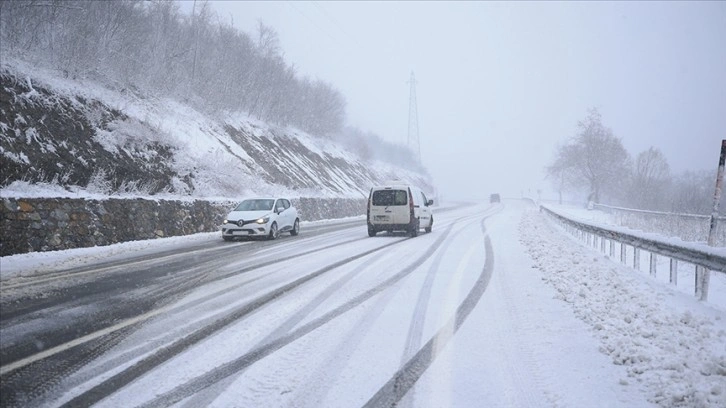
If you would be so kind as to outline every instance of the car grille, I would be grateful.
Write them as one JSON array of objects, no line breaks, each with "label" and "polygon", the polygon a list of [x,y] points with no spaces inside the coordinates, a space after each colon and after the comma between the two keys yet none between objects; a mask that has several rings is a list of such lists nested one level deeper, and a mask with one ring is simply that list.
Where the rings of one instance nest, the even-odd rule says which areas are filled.
[{"label": "car grille", "polygon": [[236,221],[230,221],[231,224],[234,224],[240,227],[244,226],[245,225],[250,224],[255,222],[255,220],[240,220]]}]

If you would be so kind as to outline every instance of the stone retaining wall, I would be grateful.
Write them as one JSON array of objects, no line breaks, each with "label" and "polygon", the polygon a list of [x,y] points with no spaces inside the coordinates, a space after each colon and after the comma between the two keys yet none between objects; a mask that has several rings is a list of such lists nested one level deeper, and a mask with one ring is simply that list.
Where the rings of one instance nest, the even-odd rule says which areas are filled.
[{"label": "stone retaining wall", "polygon": [[[151,200],[143,199],[114,199],[96,200],[61,198],[4,198],[0,210],[0,256],[23,253],[98,246],[130,241],[217,231],[223,220],[236,202]],[[298,209],[302,221],[340,218],[365,214],[365,199],[336,199],[300,198],[291,200]]]}]

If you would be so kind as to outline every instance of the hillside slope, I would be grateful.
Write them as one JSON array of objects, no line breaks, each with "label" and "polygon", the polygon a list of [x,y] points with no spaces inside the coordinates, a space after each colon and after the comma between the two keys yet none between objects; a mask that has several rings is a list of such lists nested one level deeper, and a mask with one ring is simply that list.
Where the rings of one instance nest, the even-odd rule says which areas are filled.
[{"label": "hillside slope", "polygon": [[74,80],[16,61],[4,61],[0,71],[0,195],[7,197],[47,195],[82,197],[87,195],[121,196],[189,197],[207,199],[235,199],[249,195],[282,194],[292,197],[331,197],[360,198],[366,195],[370,186],[387,179],[404,179],[419,185],[433,195],[433,185],[429,176],[375,160],[368,161],[330,141],[313,137],[295,129],[270,126],[238,112],[203,113],[175,100],[157,98],[114,84],[88,80]]}]

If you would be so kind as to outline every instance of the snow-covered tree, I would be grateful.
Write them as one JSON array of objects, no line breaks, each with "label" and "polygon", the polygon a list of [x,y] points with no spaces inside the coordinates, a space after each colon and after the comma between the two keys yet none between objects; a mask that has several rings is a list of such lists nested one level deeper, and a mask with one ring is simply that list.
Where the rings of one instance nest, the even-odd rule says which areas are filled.
[{"label": "snow-covered tree", "polygon": [[665,157],[660,150],[651,146],[648,150],[642,152],[636,157],[630,192],[628,202],[635,208],[651,210],[665,210],[669,207],[667,202],[669,185],[671,181],[670,167]]},{"label": "snow-covered tree", "polygon": [[298,76],[295,67],[285,61],[278,37],[273,28],[260,23],[254,37],[222,22],[205,0],[195,5],[190,15],[185,14],[176,0],[120,0],[108,1],[86,0],[16,0],[0,2],[0,61],[15,58],[56,69],[73,78],[90,78],[116,88],[170,96],[184,101],[203,111],[211,112],[240,110],[272,124],[291,125],[314,135],[328,137],[331,133],[342,130],[345,119],[346,100],[334,87],[320,80],[311,81]]},{"label": "snow-covered tree", "polygon": [[674,212],[707,215],[711,213],[713,204],[713,198],[716,175],[716,171],[707,171],[687,171],[675,177],[670,190],[670,210]]},{"label": "snow-covered tree", "polygon": [[612,199],[616,199],[622,196],[622,191],[625,187],[631,166],[631,160],[630,156],[623,146],[621,140],[614,135],[611,129],[604,126],[599,112],[594,108],[589,110],[588,118],[578,123],[578,133],[569,143],[559,146],[556,152],[554,161],[546,170],[549,178],[561,188],[570,187],[579,190],[587,189],[588,199],[599,203],[606,196]]}]

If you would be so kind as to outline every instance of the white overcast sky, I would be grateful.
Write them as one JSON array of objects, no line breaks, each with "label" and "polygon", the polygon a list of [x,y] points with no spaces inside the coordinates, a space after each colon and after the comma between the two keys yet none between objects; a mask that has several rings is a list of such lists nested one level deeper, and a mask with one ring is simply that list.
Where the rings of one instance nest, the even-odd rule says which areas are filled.
[{"label": "white overcast sky", "polygon": [[[346,97],[348,123],[404,145],[407,141],[410,73],[414,71],[417,81],[418,120],[422,159],[444,197],[485,197],[494,190],[509,195],[549,188],[542,170],[552,160],[556,146],[575,134],[577,121],[585,118],[589,107],[598,107],[604,120],[633,156],[651,146],[660,147],[674,171],[713,169],[715,177],[721,139],[726,139],[726,2],[466,2],[406,1],[398,2],[344,1],[292,2],[212,1],[220,18],[253,35],[259,20],[277,30],[287,63],[296,65],[299,74],[328,81]],[[191,1],[183,9],[191,9]]]}]

